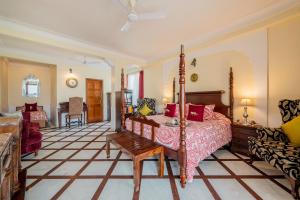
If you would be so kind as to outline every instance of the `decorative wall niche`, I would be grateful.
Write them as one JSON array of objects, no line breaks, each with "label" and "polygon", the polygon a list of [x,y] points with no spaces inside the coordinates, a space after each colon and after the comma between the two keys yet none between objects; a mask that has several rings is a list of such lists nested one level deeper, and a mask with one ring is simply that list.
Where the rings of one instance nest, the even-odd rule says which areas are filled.
[{"label": "decorative wall niche", "polygon": [[30,74],[24,78],[22,84],[22,96],[27,97],[38,97],[40,93],[40,81],[35,75],[31,74]]}]

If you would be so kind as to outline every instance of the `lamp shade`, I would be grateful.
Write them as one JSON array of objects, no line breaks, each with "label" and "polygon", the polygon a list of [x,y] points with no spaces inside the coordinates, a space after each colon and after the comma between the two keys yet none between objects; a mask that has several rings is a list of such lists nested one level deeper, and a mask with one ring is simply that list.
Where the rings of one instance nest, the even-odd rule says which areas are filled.
[{"label": "lamp shade", "polygon": [[169,99],[170,98],[165,97],[164,96],[162,100],[163,104],[166,104],[170,102]]},{"label": "lamp shade", "polygon": [[240,103],[241,106],[254,106],[255,104],[255,100],[252,98],[241,98]]}]

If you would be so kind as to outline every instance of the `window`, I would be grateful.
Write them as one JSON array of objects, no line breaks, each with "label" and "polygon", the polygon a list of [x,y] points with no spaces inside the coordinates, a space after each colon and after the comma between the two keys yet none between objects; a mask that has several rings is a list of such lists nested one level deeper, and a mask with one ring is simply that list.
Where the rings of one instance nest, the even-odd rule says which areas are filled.
[{"label": "window", "polygon": [[31,74],[29,75],[23,79],[22,88],[22,96],[29,97],[38,97],[40,92],[40,82],[38,78]]},{"label": "window", "polygon": [[139,96],[139,72],[136,73],[128,74],[128,81],[127,79],[128,84],[127,89],[132,90],[132,100],[133,105],[137,105],[137,100]]}]

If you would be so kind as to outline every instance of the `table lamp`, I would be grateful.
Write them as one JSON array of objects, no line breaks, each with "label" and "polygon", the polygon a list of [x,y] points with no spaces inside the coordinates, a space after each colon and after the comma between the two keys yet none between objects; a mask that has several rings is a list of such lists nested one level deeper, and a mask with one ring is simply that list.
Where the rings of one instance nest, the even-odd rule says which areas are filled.
[{"label": "table lamp", "polygon": [[250,124],[248,122],[248,115],[249,117],[247,110],[249,106],[253,106],[254,104],[254,99],[248,98],[242,98],[240,102],[240,103],[244,108],[243,119],[244,117],[244,123],[242,124],[246,125]]}]

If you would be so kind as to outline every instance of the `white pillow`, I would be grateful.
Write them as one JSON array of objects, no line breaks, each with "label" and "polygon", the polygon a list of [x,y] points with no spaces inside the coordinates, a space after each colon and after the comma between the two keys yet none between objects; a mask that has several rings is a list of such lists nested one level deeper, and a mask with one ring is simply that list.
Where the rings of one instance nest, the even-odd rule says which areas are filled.
[{"label": "white pillow", "polygon": [[1,113],[3,117],[15,117],[22,118],[22,112],[20,111],[15,111],[17,112],[5,113]]}]

